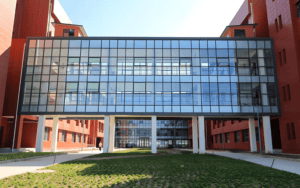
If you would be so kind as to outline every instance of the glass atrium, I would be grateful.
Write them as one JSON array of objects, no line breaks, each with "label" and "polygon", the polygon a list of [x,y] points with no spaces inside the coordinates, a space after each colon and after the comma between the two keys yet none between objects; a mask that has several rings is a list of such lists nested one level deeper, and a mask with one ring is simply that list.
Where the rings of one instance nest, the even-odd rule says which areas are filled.
[{"label": "glass atrium", "polygon": [[20,100],[19,114],[71,114],[112,115],[125,114],[137,115],[141,114],[158,115],[221,115],[244,115],[255,114],[257,107],[262,115],[276,115],[280,114],[274,52],[272,39],[259,39],[249,38],[245,39],[225,38],[156,38],[144,37],[136,38],[112,37],[52,38],[29,38],[27,44],[23,72]]}]

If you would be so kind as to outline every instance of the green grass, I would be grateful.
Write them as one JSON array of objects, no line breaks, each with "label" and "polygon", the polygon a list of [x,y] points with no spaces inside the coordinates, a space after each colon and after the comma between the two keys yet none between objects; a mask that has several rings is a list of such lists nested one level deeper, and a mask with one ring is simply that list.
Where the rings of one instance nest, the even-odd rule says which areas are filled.
[{"label": "green grass", "polygon": [[56,171],[52,173],[46,173],[38,174],[28,173],[7,178],[0,180],[0,187],[57,187],[138,187],[218,187],[300,187],[300,176],[298,175],[265,167],[248,162],[224,157],[211,155],[187,154],[177,154],[173,155],[164,155],[148,157],[130,158],[89,161],[72,161],[45,168]]},{"label": "green grass", "polygon": [[[150,148],[134,148],[125,150],[117,151],[116,151],[112,153],[104,153],[96,155],[91,156],[88,158],[93,158],[98,157],[96,158],[103,157],[108,157],[119,156],[138,155],[153,155]],[[165,150],[157,150],[159,154],[160,153],[167,153],[167,151]]]},{"label": "green grass", "polygon": [[14,153],[4,154],[0,154],[0,161],[2,161],[14,159],[26,158],[30,157],[41,156],[53,154],[56,154],[53,152],[35,152],[37,153],[31,152],[22,152],[18,153]]}]

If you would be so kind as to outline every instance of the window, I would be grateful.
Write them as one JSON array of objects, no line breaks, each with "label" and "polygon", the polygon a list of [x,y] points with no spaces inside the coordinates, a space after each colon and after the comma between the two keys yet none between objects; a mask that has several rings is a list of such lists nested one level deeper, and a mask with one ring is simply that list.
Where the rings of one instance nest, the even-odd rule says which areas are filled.
[{"label": "window", "polygon": [[295,130],[294,123],[291,123],[291,137],[292,139],[296,139]]},{"label": "window", "polygon": [[78,132],[78,140],[77,140],[79,144],[81,141],[81,136]]},{"label": "window", "polygon": [[280,14],[279,16],[279,28],[282,29],[283,27],[282,18]]},{"label": "window", "polygon": [[69,93],[75,92],[76,94],[77,90],[78,83],[71,82],[67,82],[66,85],[66,92]]},{"label": "window", "polygon": [[275,22],[276,32],[278,32],[278,21],[276,17]]},{"label": "window", "polygon": [[235,143],[239,143],[240,141],[239,131],[235,131],[234,133],[235,137]]},{"label": "window", "polygon": [[229,133],[225,133],[225,142],[228,143],[229,143]]},{"label": "window", "polygon": [[66,142],[66,131],[63,130],[62,133],[62,137],[61,141],[64,142]]},{"label": "window", "polygon": [[288,84],[287,86],[287,96],[288,98],[286,99],[291,100],[290,86]]},{"label": "window", "polygon": [[284,100],[285,102],[287,100],[286,95],[285,86],[282,87]]},{"label": "window", "polygon": [[258,127],[255,127],[256,141],[257,142],[259,142],[259,136]]},{"label": "window", "polygon": [[86,135],[83,134],[83,142],[86,143]]},{"label": "window", "polygon": [[291,138],[290,130],[290,126],[291,125],[287,124],[287,128],[288,140],[292,139]]},{"label": "window", "polygon": [[294,123],[289,123],[291,124],[287,124],[287,130],[288,136],[288,140],[291,140],[296,139],[295,130],[295,128]]},{"label": "window", "polygon": [[296,5],[297,9],[298,16],[300,19],[300,0]]},{"label": "window", "polygon": [[88,83],[87,92],[96,93],[98,93],[99,89],[99,83]]},{"label": "window", "polygon": [[49,128],[47,127],[45,127],[44,137],[44,141],[48,141],[49,139]]},{"label": "window", "polygon": [[286,50],[284,48],[282,51],[282,63],[286,64],[287,63],[286,54]]},{"label": "window", "polygon": [[279,52],[279,62],[282,67],[283,62],[282,59],[282,52]]},{"label": "window", "polygon": [[243,138],[243,142],[248,142],[249,140],[248,130],[242,130]]},{"label": "window", "polygon": [[213,136],[211,136],[210,138],[212,145],[214,143],[213,138]]},{"label": "window", "polygon": [[235,37],[246,37],[245,30],[234,30]]},{"label": "window", "polygon": [[75,143],[76,141],[76,133],[72,133],[72,142]]},{"label": "window", "polygon": [[74,29],[64,29],[63,32],[63,36],[66,37],[74,37],[75,31]]},{"label": "window", "polygon": [[220,143],[223,143],[224,137],[223,139],[223,134],[220,134]]},{"label": "window", "polygon": [[215,135],[215,137],[216,143],[219,143],[219,135]]}]

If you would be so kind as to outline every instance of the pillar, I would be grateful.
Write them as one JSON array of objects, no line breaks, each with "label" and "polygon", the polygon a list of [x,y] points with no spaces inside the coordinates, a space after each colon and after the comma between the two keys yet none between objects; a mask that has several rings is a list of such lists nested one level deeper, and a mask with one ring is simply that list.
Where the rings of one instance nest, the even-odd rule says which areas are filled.
[{"label": "pillar", "polygon": [[22,115],[18,115],[16,130],[15,141],[14,147],[15,149],[19,149],[21,148],[21,144],[22,136],[23,128],[24,116]]},{"label": "pillar", "polygon": [[206,147],[205,140],[205,127],[204,122],[205,124],[204,117],[205,116],[200,116],[198,117],[199,127],[199,154],[205,154]]},{"label": "pillar", "polygon": [[44,139],[45,123],[45,117],[46,116],[42,115],[40,116],[39,117],[37,130],[36,145],[36,152],[43,152],[43,143]]},{"label": "pillar", "polygon": [[270,116],[262,116],[263,122],[264,139],[265,145],[265,153],[273,153],[272,137],[271,128],[270,120]]},{"label": "pillar", "polygon": [[104,129],[103,144],[103,153],[108,153],[109,137],[109,128],[110,120],[110,116],[104,116]]},{"label": "pillar", "polygon": [[156,141],[157,131],[156,126],[157,128],[157,118],[156,116],[152,116],[151,119],[151,125],[152,123],[151,130],[151,153],[155,154],[156,152],[157,154],[157,145]]},{"label": "pillar", "polygon": [[109,145],[108,152],[110,153],[114,152],[114,147],[115,131],[115,116],[110,116],[109,127]]},{"label": "pillar", "polygon": [[249,132],[250,146],[251,152],[257,152],[256,137],[255,126],[255,122],[254,118],[249,118]]},{"label": "pillar", "polygon": [[192,127],[193,143],[193,153],[198,153],[198,139],[197,124],[197,116],[193,116],[192,119]]},{"label": "pillar", "polygon": [[57,152],[57,142],[58,132],[59,122],[59,118],[60,117],[56,116],[54,118],[53,116],[52,131],[51,146],[51,152]]}]

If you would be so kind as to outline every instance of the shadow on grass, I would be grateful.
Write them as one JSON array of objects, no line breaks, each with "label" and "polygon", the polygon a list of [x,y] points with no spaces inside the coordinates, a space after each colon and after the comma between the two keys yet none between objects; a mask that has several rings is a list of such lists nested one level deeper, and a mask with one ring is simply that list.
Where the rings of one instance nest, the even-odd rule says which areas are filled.
[{"label": "shadow on grass", "polygon": [[[87,158],[94,158],[109,157],[118,156],[139,155],[154,155],[151,153],[151,149],[147,148],[133,148],[131,149],[116,151],[112,153],[103,153],[95,155],[90,156]],[[165,150],[158,150],[158,153],[167,153],[167,151]]]},{"label": "shadow on grass", "polygon": [[272,186],[277,187],[281,186],[286,187],[295,185],[300,187],[300,176],[294,174],[265,167],[244,161],[236,160],[218,156],[190,154],[185,155],[174,155],[150,157],[117,159],[94,161],[76,161],[67,164],[78,165],[88,165],[88,167],[76,172],[77,176],[99,177],[98,185],[105,186],[117,184],[118,188],[123,183],[127,187],[137,186],[139,185],[148,187],[155,186],[162,186],[164,187],[169,185],[177,187],[209,187],[218,185],[221,186],[237,187],[244,186]]}]

